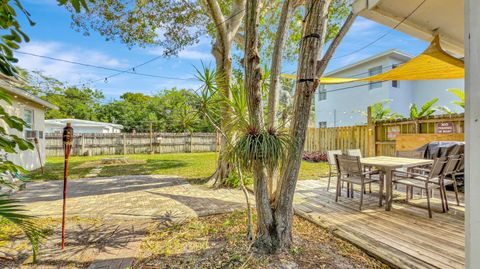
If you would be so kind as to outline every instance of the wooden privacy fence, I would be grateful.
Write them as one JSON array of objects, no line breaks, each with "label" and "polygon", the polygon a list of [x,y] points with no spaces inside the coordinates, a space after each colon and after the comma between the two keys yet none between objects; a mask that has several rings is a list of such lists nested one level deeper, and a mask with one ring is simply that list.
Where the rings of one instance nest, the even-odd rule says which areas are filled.
[{"label": "wooden privacy fence", "polygon": [[[432,116],[418,120],[400,119],[373,123],[370,119],[368,125],[327,128],[308,128],[304,151],[314,151],[325,152],[329,150],[341,150],[345,153],[347,149],[361,149],[364,156],[395,156],[397,150],[402,150],[402,147],[408,147],[410,145],[403,145],[410,141],[411,146],[416,146],[420,143],[426,143],[434,141],[441,141],[462,140],[464,131],[464,118],[463,114],[446,115]],[[399,148],[397,144],[397,135],[404,144]]]},{"label": "wooden privacy fence", "polygon": [[360,148],[365,155],[368,150],[368,127],[365,125],[358,126],[337,127],[331,128],[308,128],[304,151],[314,151],[325,152],[329,150],[341,150],[345,153],[347,149]]},{"label": "wooden privacy fence", "polygon": [[[104,155],[127,154],[156,153],[171,153],[194,152],[205,152],[216,151],[218,142],[218,136],[214,133],[156,133],[116,133],[112,134],[81,134],[75,135],[72,150],[72,155]],[[62,134],[45,134],[46,156],[63,156]]]},{"label": "wooden privacy fence", "polygon": [[464,134],[464,114],[452,114],[450,115],[444,115],[432,116],[417,120],[394,120],[378,122],[373,126],[375,131],[375,144],[371,147],[377,156],[394,156],[398,148],[396,138],[403,135],[410,134],[412,139],[417,138],[426,142],[451,140],[449,137],[461,139],[462,137],[455,134]]}]

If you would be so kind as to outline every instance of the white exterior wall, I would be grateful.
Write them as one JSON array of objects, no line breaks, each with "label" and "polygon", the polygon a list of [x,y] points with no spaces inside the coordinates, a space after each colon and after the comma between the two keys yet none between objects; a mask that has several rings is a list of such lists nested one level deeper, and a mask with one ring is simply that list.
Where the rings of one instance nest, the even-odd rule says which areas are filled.
[{"label": "white exterior wall", "polygon": [[[22,98],[17,97],[13,99],[13,105],[9,105],[3,101],[0,101],[0,105],[11,115],[13,115],[23,119],[25,109],[29,109],[33,111],[34,116],[32,130],[41,131],[45,132],[44,117],[45,109],[39,105]],[[22,151],[16,154],[7,154],[7,159],[17,164],[28,170],[32,170],[40,168],[40,162],[36,147],[34,150]],[[44,138],[39,138],[40,156],[41,154],[42,164],[45,164],[46,153],[45,152],[45,142]],[[22,133],[15,130],[12,130],[2,122],[1,124],[9,133],[25,138],[25,132]],[[32,144],[33,140],[31,140]]]},{"label": "white exterior wall", "polygon": [[[398,88],[394,88],[391,81],[382,82],[382,87],[369,90],[369,84],[364,82],[330,85],[325,85],[327,92],[327,96],[326,100],[319,101],[320,91],[317,91],[315,98],[316,127],[319,127],[319,122],[326,121],[328,127],[348,126],[367,123],[366,115],[367,107],[375,103],[391,99],[392,101],[388,106],[392,111],[408,117],[410,104],[414,103],[421,107],[425,102],[437,97],[440,99],[436,105],[446,106],[454,112],[460,113],[464,110],[460,107],[451,103],[452,101],[457,100],[456,96],[446,90],[449,88],[457,88],[464,89],[464,80],[432,80],[430,81],[399,81]],[[383,66],[383,72],[388,71],[393,64],[403,63],[402,61],[393,56],[385,55],[387,56],[377,58],[363,64],[354,66],[352,68],[328,75],[334,77],[353,77],[354,75],[363,74],[356,77],[367,77],[369,69],[378,66]],[[358,85],[363,85],[365,86],[354,87]]]},{"label": "white exterior wall", "polygon": [[[329,85],[325,85],[327,92],[327,96],[326,100],[319,101],[319,92],[318,90],[315,99],[316,126],[319,127],[319,122],[323,121],[327,121],[327,127],[344,126],[366,123],[366,112],[369,105],[392,98],[390,95],[391,81],[384,81],[381,87],[370,90],[368,83],[362,82],[343,84]],[[369,69],[379,66],[383,66],[384,70],[396,63],[400,63],[400,61],[384,57],[349,69],[330,76],[341,77],[351,77],[357,75],[357,77],[367,77]]]},{"label": "white exterior wall", "polygon": [[453,111],[457,113],[462,113],[465,111],[460,107],[451,103],[451,102],[458,99],[452,94],[446,90],[449,88],[459,88],[464,90],[465,86],[464,80],[431,80],[427,81],[415,81],[413,84],[413,100],[417,105],[422,104],[436,97],[440,99],[435,105],[442,106],[447,106]]}]

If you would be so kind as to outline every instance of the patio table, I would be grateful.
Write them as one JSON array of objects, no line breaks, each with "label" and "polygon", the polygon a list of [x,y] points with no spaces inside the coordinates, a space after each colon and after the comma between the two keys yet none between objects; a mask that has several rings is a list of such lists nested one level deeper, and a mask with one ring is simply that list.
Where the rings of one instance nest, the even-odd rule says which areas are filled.
[{"label": "patio table", "polygon": [[369,157],[361,158],[361,162],[363,165],[372,166],[381,171],[385,175],[386,189],[386,201],[385,210],[390,212],[391,208],[393,199],[392,198],[393,189],[392,178],[392,171],[396,169],[407,168],[411,168],[426,165],[432,164],[434,160],[428,159],[422,159],[404,158],[398,157],[380,156],[375,157]]}]

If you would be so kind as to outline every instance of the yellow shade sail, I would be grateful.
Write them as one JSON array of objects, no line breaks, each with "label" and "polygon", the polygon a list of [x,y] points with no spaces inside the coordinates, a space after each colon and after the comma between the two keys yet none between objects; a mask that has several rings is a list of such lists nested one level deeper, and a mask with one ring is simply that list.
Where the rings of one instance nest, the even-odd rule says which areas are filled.
[{"label": "yellow shade sail", "polygon": [[[319,80],[321,84],[337,84],[353,82],[384,81],[395,80],[430,80],[453,79],[459,79],[464,78],[464,62],[461,60],[454,57],[447,53],[441,48],[438,36],[436,36],[427,49],[421,54],[415,57],[409,61],[399,66],[384,73],[364,78],[343,78],[323,77]],[[282,74],[282,77],[293,79],[297,79],[296,74]]]}]

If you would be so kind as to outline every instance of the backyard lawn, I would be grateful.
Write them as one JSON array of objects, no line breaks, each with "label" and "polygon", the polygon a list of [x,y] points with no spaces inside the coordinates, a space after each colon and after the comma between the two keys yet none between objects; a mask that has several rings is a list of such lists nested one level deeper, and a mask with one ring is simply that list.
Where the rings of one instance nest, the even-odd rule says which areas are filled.
[{"label": "backyard lawn", "polygon": [[[127,163],[107,164],[102,164],[102,159],[117,158],[121,158],[121,155],[107,156],[78,157],[74,156],[69,158],[69,179],[76,179],[85,177],[95,168],[101,166],[101,170],[96,176],[100,177],[124,175],[148,175],[152,174],[173,175],[179,176],[188,179],[202,179],[212,175],[216,167],[217,154],[210,152],[208,153],[193,153],[149,154],[127,155]],[[33,172],[28,176],[35,180],[57,180],[63,178],[63,157],[48,157],[44,175],[42,175],[39,169]],[[303,161],[300,172],[299,180],[314,179],[328,175],[328,165],[325,163],[314,163]]]}]

